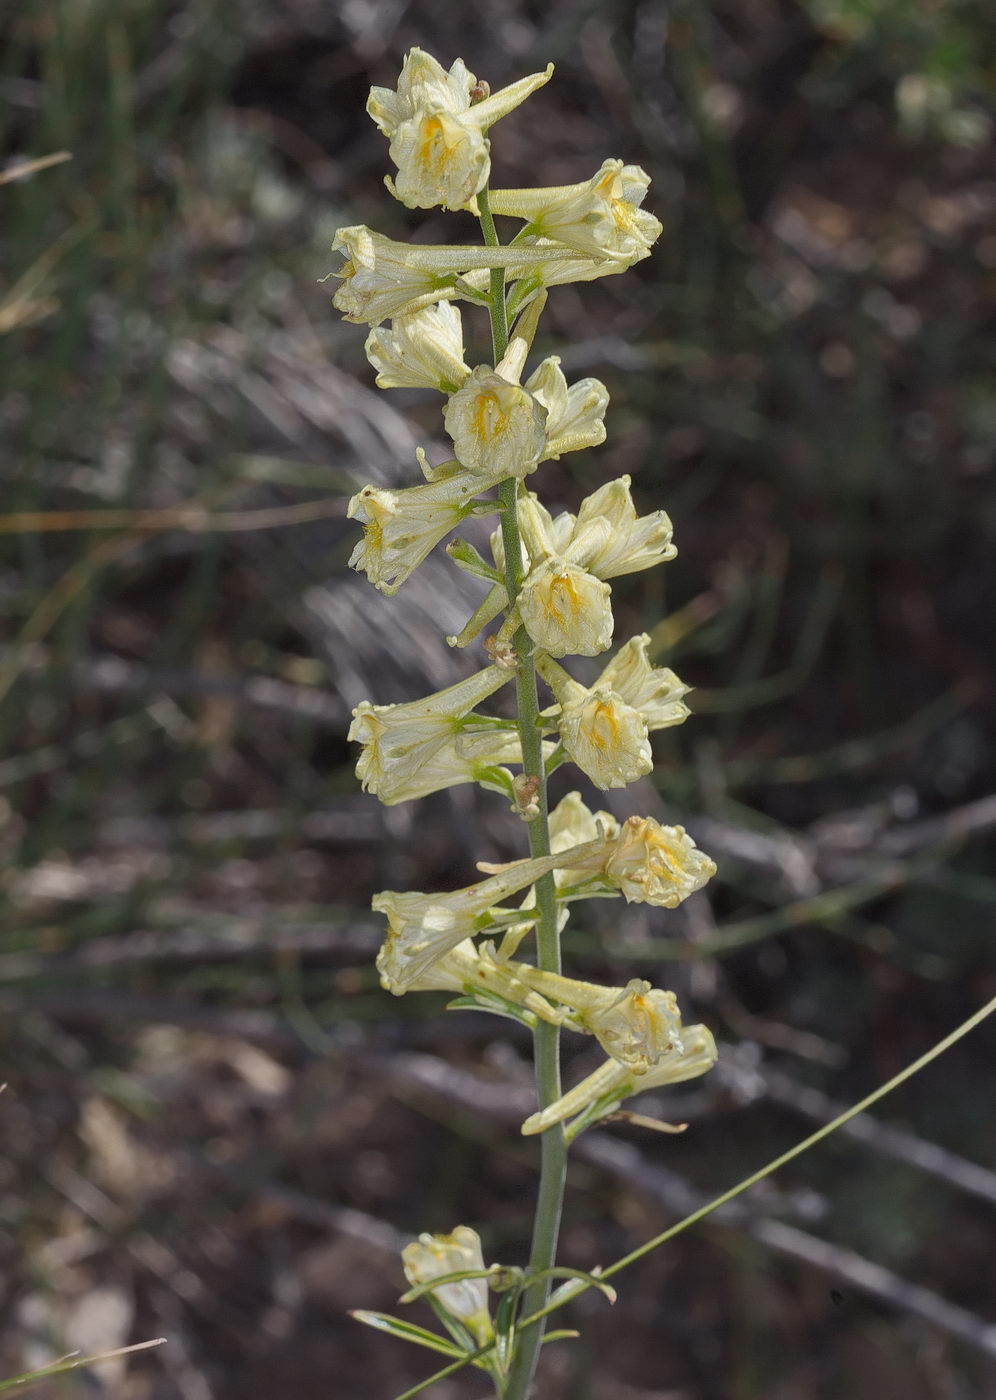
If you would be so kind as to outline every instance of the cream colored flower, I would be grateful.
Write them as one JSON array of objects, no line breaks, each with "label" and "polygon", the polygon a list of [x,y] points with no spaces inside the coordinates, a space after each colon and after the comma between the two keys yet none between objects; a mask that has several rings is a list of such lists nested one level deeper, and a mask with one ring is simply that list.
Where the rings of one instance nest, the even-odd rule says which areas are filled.
[{"label": "cream colored flower", "polygon": [[459,58],[447,73],[431,55],[417,48],[407,53],[396,92],[378,86],[371,89],[366,110],[390,141],[390,154],[398,168],[398,182],[386,181],[391,192],[410,208],[446,207],[455,210],[469,205],[487,182],[490,170],[490,146],[484,134],[495,121],[509,113],[552,76],[552,65],[543,73],[533,74],[479,101],[473,101],[476,79]]},{"label": "cream colored flower", "polygon": [[589,1121],[593,1122],[614,1112],[622,1101],[635,1094],[695,1078],[709,1071],[717,1060],[715,1040],[707,1027],[699,1024],[681,1027],[680,1044],[654,1067],[641,1076],[616,1059],[611,1058],[550,1106],[526,1119],[520,1131],[525,1135],[540,1133],[568,1118],[576,1118],[572,1128],[577,1128],[576,1116],[598,1108]]},{"label": "cream colored flower", "polygon": [[559,356],[550,356],[542,362],[524,386],[547,411],[546,440],[541,460],[558,459],[563,453],[600,445],[605,440],[606,432],[603,419],[609,402],[609,392],[599,380],[592,378],[582,379],[569,386],[561,370]]},{"label": "cream colored flower", "polygon": [[[374,897],[371,907],[387,916],[389,926],[386,938],[376,961],[383,985],[399,996],[426,974],[432,964],[465,939],[490,927],[493,921],[490,912],[509,896],[531,885],[553,869],[558,860],[570,865],[570,855],[582,861],[594,854],[590,847],[583,846],[567,853],[521,860],[498,866],[481,866],[496,871],[491,877],[472,886],[448,893],[429,893],[384,891]],[[535,921],[534,915],[523,921]]]},{"label": "cream colored flower", "polygon": [[374,792],[387,806],[419,794],[422,770],[462,732],[462,720],[482,701],[511,679],[511,672],[499,666],[491,666],[441,691],[414,702],[390,705],[375,705],[365,701],[355,708],[348,738],[365,745],[356,770],[365,790]]},{"label": "cream colored flower", "polygon": [[445,428],[453,440],[456,458],[471,472],[491,483],[513,476],[521,478],[536,467],[546,444],[546,409],[524,388],[507,380],[490,367],[482,366],[473,371],[460,389],[449,398],[444,411]]},{"label": "cream colored flower", "polygon": [[674,908],[691,894],[701,889],[716,872],[715,862],[699,850],[681,826],[662,826],[652,818],[631,817],[624,822],[617,838],[608,850],[602,872],[607,882],[619,889],[628,902],[644,902],[663,907]]},{"label": "cream colored flower", "polygon": [[[446,991],[469,994],[479,991],[495,994],[507,1001],[531,1011],[550,1024],[561,1025],[567,1012],[555,1009],[548,1001],[521,979],[519,972],[523,965],[497,955],[491,942],[476,945],[469,937],[433,963],[422,976],[409,983],[405,991]],[[535,910],[530,908],[526,932],[535,920]],[[389,984],[384,989],[394,990]]]},{"label": "cream colored flower", "polygon": [[675,557],[678,551],[672,542],[672,523],[663,509],[642,517],[638,516],[630,492],[631,477],[625,475],[606,484],[584,500],[579,510],[574,532],[575,542],[592,525],[600,521],[607,523],[608,529],[602,533],[589,532],[589,546],[580,562],[599,578],[609,579],[648,568]]},{"label": "cream colored flower", "polygon": [[574,845],[595,841],[602,835],[615,835],[618,831],[618,821],[607,812],[592,813],[583,801],[578,791],[572,791],[562,798],[549,814],[549,825],[551,849],[555,851],[565,850]]},{"label": "cream colored flower", "polygon": [[561,740],[568,755],[600,790],[625,786],[650,772],[654,766],[646,724],[639,711],[630,706],[612,689],[600,685],[590,690],[577,686],[575,696],[562,702],[559,724]]},{"label": "cream colored flower", "polygon": [[621,697],[626,704],[638,710],[650,732],[682,723],[690,712],[683,699],[690,689],[669,668],[653,666],[646,653],[650,640],[649,634],[642,634],[629,640],[616,654],[603,670],[596,683],[596,687],[607,687]]},{"label": "cream colored flower", "polygon": [[523,584],[517,603],[523,623],[532,640],[552,656],[559,657],[569,654],[593,656],[608,648],[611,643],[614,623],[611,608],[611,591],[608,585],[568,558],[555,556],[541,561],[531,569]]},{"label": "cream colored flower", "polygon": [[512,773],[505,765],[522,763],[521,745],[516,732],[488,729],[479,731],[459,732],[452,736],[423,763],[406,783],[393,785],[386,794],[377,792],[378,799],[385,805],[395,805],[463,784],[473,782],[488,790],[507,795],[512,781]]},{"label": "cream colored flower", "polygon": [[483,489],[480,481],[467,472],[459,472],[422,486],[395,490],[366,486],[349,501],[347,516],[363,524],[363,535],[349,559],[350,566],[367,574],[370,581],[383,593],[393,595],[441,540],[461,523],[472,511],[474,497]]},{"label": "cream colored flower", "polygon": [[474,269],[504,267],[512,277],[536,275],[544,261],[559,260],[564,254],[544,248],[432,245],[400,243],[360,225],[338,229],[332,244],[333,251],[341,251],[347,260],[333,275],[342,281],[332,300],[348,321],[378,325],[382,320],[414,312],[436,302],[461,295],[456,279]]},{"label": "cream colored flower", "polygon": [[390,142],[389,153],[398,169],[397,179],[384,178],[389,191],[408,208],[428,209],[439,206],[453,211],[466,207],[487,182],[490,169],[490,144],[481,130],[468,120],[442,110],[423,110],[399,126]]},{"label": "cream colored flower", "polygon": [[[453,1273],[477,1271],[485,1268],[479,1235],[468,1227],[458,1225],[450,1235],[424,1233],[402,1250],[404,1273],[410,1285],[417,1286]],[[493,1334],[489,1312],[487,1279],[482,1277],[444,1283],[431,1291],[442,1306],[469,1329],[479,1345],[489,1341]]]},{"label": "cream colored flower", "polygon": [[561,187],[491,191],[490,200],[492,212],[527,219],[530,233],[550,239],[592,256],[620,260],[626,267],[647,256],[662,232],[662,225],[652,214],[640,208],[650,183],[649,177],[639,166],[625,166],[621,160],[608,159],[588,181]]},{"label": "cream colored flower", "polygon": [[390,330],[372,329],[365,345],[366,356],[378,371],[376,382],[380,388],[405,387],[429,387],[449,394],[456,391],[471,372],[464,360],[462,320],[459,309],[448,302],[441,302],[393,319]]},{"label": "cream colored flower", "polygon": [[634,978],[610,1000],[588,1010],[580,1010],[579,1021],[594,1034],[608,1054],[641,1075],[660,1064],[667,1056],[682,1052],[681,1021],[674,992],[653,988],[649,982]]}]

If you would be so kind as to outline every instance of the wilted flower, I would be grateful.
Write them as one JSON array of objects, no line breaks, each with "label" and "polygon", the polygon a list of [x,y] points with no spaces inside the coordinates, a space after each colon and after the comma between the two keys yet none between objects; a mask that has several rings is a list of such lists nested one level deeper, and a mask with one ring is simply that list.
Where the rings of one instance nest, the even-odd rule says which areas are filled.
[{"label": "wilted flower", "polygon": [[551,1105],[528,1118],[522,1125],[521,1132],[525,1135],[540,1133],[566,1119],[598,1109],[590,1121],[609,1115],[627,1098],[638,1093],[695,1078],[709,1071],[717,1060],[717,1051],[712,1033],[703,1025],[682,1026],[680,1040],[673,1053],[641,1076],[612,1057]]},{"label": "wilted flower", "polygon": [[490,146],[484,134],[497,119],[509,113],[552,76],[552,65],[543,73],[533,74],[475,103],[471,100],[477,81],[459,58],[447,73],[433,56],[415,47],[406,56],[396,92],[378,86],[371,89],[366,110],[390,141],[390,154],[398,168],[397,182],[385,181],[393,194],[410,208],[443,207],[456,210],[469,204],[487,182],[490,170]]},{"label": "wilted flower", "polygon": [[675,907],[691,894],[701,889],[716,872],[715,862],[697,848],[682,826],[663,826],[652,818],[631,817],[624,822],[617,838],[608,851],[602,870],[604,878],[621,892],[628,902],[644,902],[668,908]]},{"label": "wilted flower", "polygon": [[405,387],[426,387],[440,390],[447,394],[455,392],[471,372],[464,361],[463,334],[460,310],[445,300],[436,304],[395,318],[389,331],[379,328],[372,330],[365,344],[366,356],[378,371],[376,383],[380,388]]},{"label": "wilted flower", "polygon": [[356,768],[365,790],[374,792],[387,806],[420,794],[421,772],[463,730],[462,721],[482,701],[511,679],[511,673],[503,667],[491,666],[441,691],[413,702],[390,705],[375,705],[365,701],[355,708],[348,738],[365,745]]},{"label": "wilted flower", "polygon": [[592,256],[617,260],[626,267],[647,256],[663,230],[660,222],[650,213],[640,208],[650,183],[650,177],[638,166],[624,165],[621,160],[607,159],[589,181],[567,186],[493,191],[490,196],[492,212],[523,218],[529,222],[529,232],[555,241]]},{"label": "wilted flower", "polygon": [[[424,1233],[401,1251],[405,1275],[410,1285],[417,1286],[452,1273],[485,1270],[480,1239],[476,1232],[468,1227],[458,1225],[450,1235]],[[479,1344],[487,1342],[493,1336],[489,1312],[487,1279],[482,1277],[441,1284],[430,1291],[447,1312],[467,1326]]]}]

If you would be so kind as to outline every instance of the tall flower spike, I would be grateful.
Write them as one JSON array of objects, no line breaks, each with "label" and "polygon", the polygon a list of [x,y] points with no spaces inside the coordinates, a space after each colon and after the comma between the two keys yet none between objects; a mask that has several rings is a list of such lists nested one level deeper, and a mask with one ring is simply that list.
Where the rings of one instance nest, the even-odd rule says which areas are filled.
[{"label": "tall flower spike", "polygon": [[[446,893],[431,893],[384,891],[374,897],[372,907],[388,917],[388,932],[376,962],[383,986],[400,996],[440,958],[464,939],[493,926],[491,911],[509,896],[533,884],[560,863],[569,865],[595,856],[597,843],[554,855],[516,861],[500,867],[497,874],[470,887]],[[524,921],[535,921],[535,912]]]},{"label": "tall flower spike", "polygon": [[459,58],[447,73],[433,56],[415,47],[406,56],[396,92],[378,87],[371,89],[366,111],[390,141],[390,154],[398,169],[397,181],[385,180],[389,191],[409,208],[443,207],[456,210],[470,205],[487,182],[490,171],[490,146],[484,134],[496,120],[509,113],[552,76],[552,65],[543,73],[533,74],[479,101],[473,101],[477,80]]},{"label": "tall flower spike", "polygon": [[520,1129],[525,1136],[540,1133],[559,1123],[585,1113],[600,1105],[599,1119],[612,1113],[622,1101],[634,1094],[695,1078],[709,1071],[716,1062],[717,1052],[713,1035],[703,1024],[682,1027],[680,1050],[643,1075],[638,1075],[617,1060],[611,1058],[552,1104],[527,1119]]},{"label": "tall flower spike", "polygon": [[[475,1231],[465,1226],[457,1226],[450,1235],[424,1233],[401,1251],[405,1275],[410,1285],[417,1286],[453,1273],[485,1269],[480,1239]],[[489,1311],[487,1278],[451,1281],[431,1290],[445,1310],[467,1327],[478,1343],[483,1345],[491,1339],[493,1332]]]},{"label": "tall flower spike", "polygon": [[647,256],[663,230],[656,217],[640,208],[650,184],[650,177],[638,166],[626,165],[620,160],[608,159],[588,181],[561,187],[491,191],[490,202],[493,213],[527,219],[530,233],[550,239],[592,256],[620,260],[626,267]]},{"label": "tall flower spike", "polygon": [[448,302],[442,302],[393,319],[390,331],[377,328],[372,330],[365,344],[367,357],[378,372],[376,382],[379,388],[408,387],[428,387],[449,394],[455,392],[471,372],[464,361],[463,330],[459,309]]},{"label": "tall flower spike", "polygon": [[441,691],[414,702],[390,705],[375,705],[365,701],[355,708],[348,738],[365,746],[357,765],[357,775],[362,781],[364,790],[373,792],[387,805],[415,796],[422,771],[461,731],[463,719],[480,703],[512,678],[508,670],[499,666],[491,666]]},{"label": "tall flower spike", "polygon": [[468,472],[458,472],[426,485],[396,490],[366,486],[350,500],[346,516],[360,520],[364,528],[363,536],[350,555],[349,566],[367,574],[370,581],[383,593],[393,595],[441,540],[461,523],[474,509],[473,498],[486,487]]}]

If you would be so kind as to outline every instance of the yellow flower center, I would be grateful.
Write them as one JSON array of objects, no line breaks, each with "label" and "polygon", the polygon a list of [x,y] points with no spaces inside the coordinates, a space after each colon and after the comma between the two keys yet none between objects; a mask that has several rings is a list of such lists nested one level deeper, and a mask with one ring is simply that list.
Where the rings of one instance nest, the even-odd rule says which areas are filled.
[{"label": "yellow flower center", "polygon": [[432,170],[437,174],[450,162],[457,146],[448,143],[442,120],[437,116],[427,116],[422,121],[420,131],[421,140],[418,151],[418,163]]},{"label": "yellow flower center", "polygon": [[590,729],[590,742],[605,754],[609,749],[618,747],[620,738],[618,719],[615,708],[611,703],[597,702]]},{"label": "yellow flower center", "polygon": [[574,580],[569,572],[562,572],[551,577],[549,589],[543,603],[544,612],[559,624],[563,624],[565,615],[577,616],[581,602]]},{"label": "yellow flower center", "polygon": [[497,393],[493,390],[486,390],[476,397],[472,421],[474,434],[483,443],[495,440],[506,432],[510,416],[503,408]]}]

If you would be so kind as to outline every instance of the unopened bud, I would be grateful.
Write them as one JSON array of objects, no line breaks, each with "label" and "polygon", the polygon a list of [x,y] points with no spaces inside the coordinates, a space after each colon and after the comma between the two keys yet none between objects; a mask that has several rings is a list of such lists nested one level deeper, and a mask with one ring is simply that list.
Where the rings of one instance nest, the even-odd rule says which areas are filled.
[{"label": "unopened bud", "polygon": [[480,79],[471,87],[469,94],[470,106],[472,106],[484,100],[490,96],[490,85],[486,80]]}]

